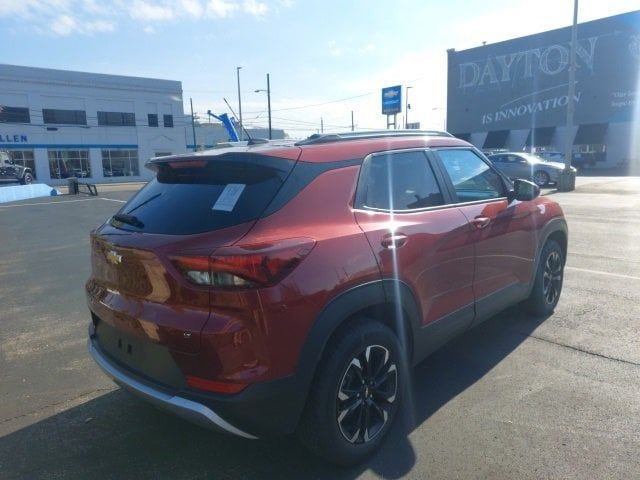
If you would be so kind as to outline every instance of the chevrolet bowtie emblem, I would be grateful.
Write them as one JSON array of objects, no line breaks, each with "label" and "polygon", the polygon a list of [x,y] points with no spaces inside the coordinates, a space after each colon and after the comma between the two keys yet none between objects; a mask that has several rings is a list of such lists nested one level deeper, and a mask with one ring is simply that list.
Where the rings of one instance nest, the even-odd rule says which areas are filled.
[{"label": "chevrolet bowtie emblem", "polygon": [[107,253],[106,257],[107,261],[115,265],[122,263],[122,255],[118,254],[115,250],[111,250]]}]

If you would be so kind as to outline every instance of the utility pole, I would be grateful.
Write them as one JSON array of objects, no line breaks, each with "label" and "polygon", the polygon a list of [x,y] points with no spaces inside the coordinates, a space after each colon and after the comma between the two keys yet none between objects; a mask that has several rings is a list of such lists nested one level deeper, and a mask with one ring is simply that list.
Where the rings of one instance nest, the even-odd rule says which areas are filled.
[{"label": "utility pole", "polygon": [[268,101],[268,120],[269,138],[271,141],[272,137],[271,109],[270,92],[270,80],[268,72],[267,74],[267,88],[266,90],[262,89],[256,89],[254,92],[256,93],[265,92],[267,93]]},{"label": "utility pole", "polygon": [[567,115],[567,120],[565,136],[565,166],[560,178],[558,190],[563,191],[570,191],[575,189],[575,177],[571,169],[573,145],[573,137],[571,133],[573,129],[575,102],[576,53],[577,35],[578,0],[574,0],[574,5],[573,22],[571,32],[569,75]]},{"label": "utility pole", "polygon": [[407,126],[408,120],[408,115],[410,107],[409,100],[409,91],[412,87],[407,85],[406,90],[405,97],[405,110],[404,127],[406,130]]},{"label": "utility pole", "polygon": [[323,129],[323,118],[321,116],[320,128],[321,126],[320,130],[322,134],[324,130]]},{"label": "utility pole", "polygon": [[267,86],[268,108],[268,114],[269,136],[270,141],[272,138],[272,126],[271,109],[271,105],[270,84],[270,76],[268,72],[267,74]]},{"label": "utility pole", "polygon": [[353,133],[354,129],[354,113],[352,109],[351,114],[351,130]]},{"label": "utility pole", "polygon": [[193,139],[194,149],[193,147],[194,153],[197,149],[196,136],[194,115],[192,98],[190,98],[191,114],[192,131],[193,135]]},{"label": "utility pole", "polygon": [[237,73],[237,88],[238,98],[239,112],[240,134],[240,141],[244,140],[243,139],[243,128],[242,113],[241,100],[240,79],[240,70],[243,68],[240,66],[236,67]]}]

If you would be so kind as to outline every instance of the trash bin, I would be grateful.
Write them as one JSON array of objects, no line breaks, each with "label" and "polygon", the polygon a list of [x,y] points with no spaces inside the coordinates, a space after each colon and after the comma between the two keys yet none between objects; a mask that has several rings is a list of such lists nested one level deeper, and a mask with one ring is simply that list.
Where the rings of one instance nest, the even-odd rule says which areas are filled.
[{"label": "trash bin", "polygon": [[68,190],[68,194],[71,195],[77,195],[79,192],[78,180],[77,177],[69,177],[67,180]]}]

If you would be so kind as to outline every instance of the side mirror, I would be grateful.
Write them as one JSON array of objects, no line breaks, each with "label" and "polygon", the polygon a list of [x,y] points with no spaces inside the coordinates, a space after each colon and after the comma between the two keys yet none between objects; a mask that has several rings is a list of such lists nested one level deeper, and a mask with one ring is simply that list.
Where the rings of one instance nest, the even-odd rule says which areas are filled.
[{"label": "side mirror", "polygon": [[515,179],[513,182],[513,189],[509,193],[509,200],[512,201],[512,200],[527,201],[532,200],[538,197],[540,193],[540,188],[534,183],[527,180],[519,179]]}]

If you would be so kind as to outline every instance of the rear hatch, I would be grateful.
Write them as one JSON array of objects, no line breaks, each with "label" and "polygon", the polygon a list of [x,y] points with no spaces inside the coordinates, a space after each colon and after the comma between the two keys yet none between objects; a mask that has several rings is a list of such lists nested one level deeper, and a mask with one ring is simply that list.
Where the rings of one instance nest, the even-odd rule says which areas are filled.
[{"label": "rear hatch", "polygon": [[[104,350],[135,369],[150,359],[137,358],[126,349],[134,350],[136,342],[160,344],[171,350],[194,354],[200,350],[200,333],[210,316],[210,287],[189,282],[176,263],[176,257],[208,257],[218,247],[232,245],[246,235],[277,193],[295,164],[299,149],[291,148],[281,157],[245,152],[163,158],[151,161],[146,165],[157,172],[157,176],[124,205],[122,209],[92,234],[92,275],[87,285],[90,307],[93,313],[98,341]],[[100,335],[101,324],[108,325],[103,331],[114,329],[122,335]],[[101,343],[109,337],[109,345]],[[137,348],[147,356],[144,348]]]}]

